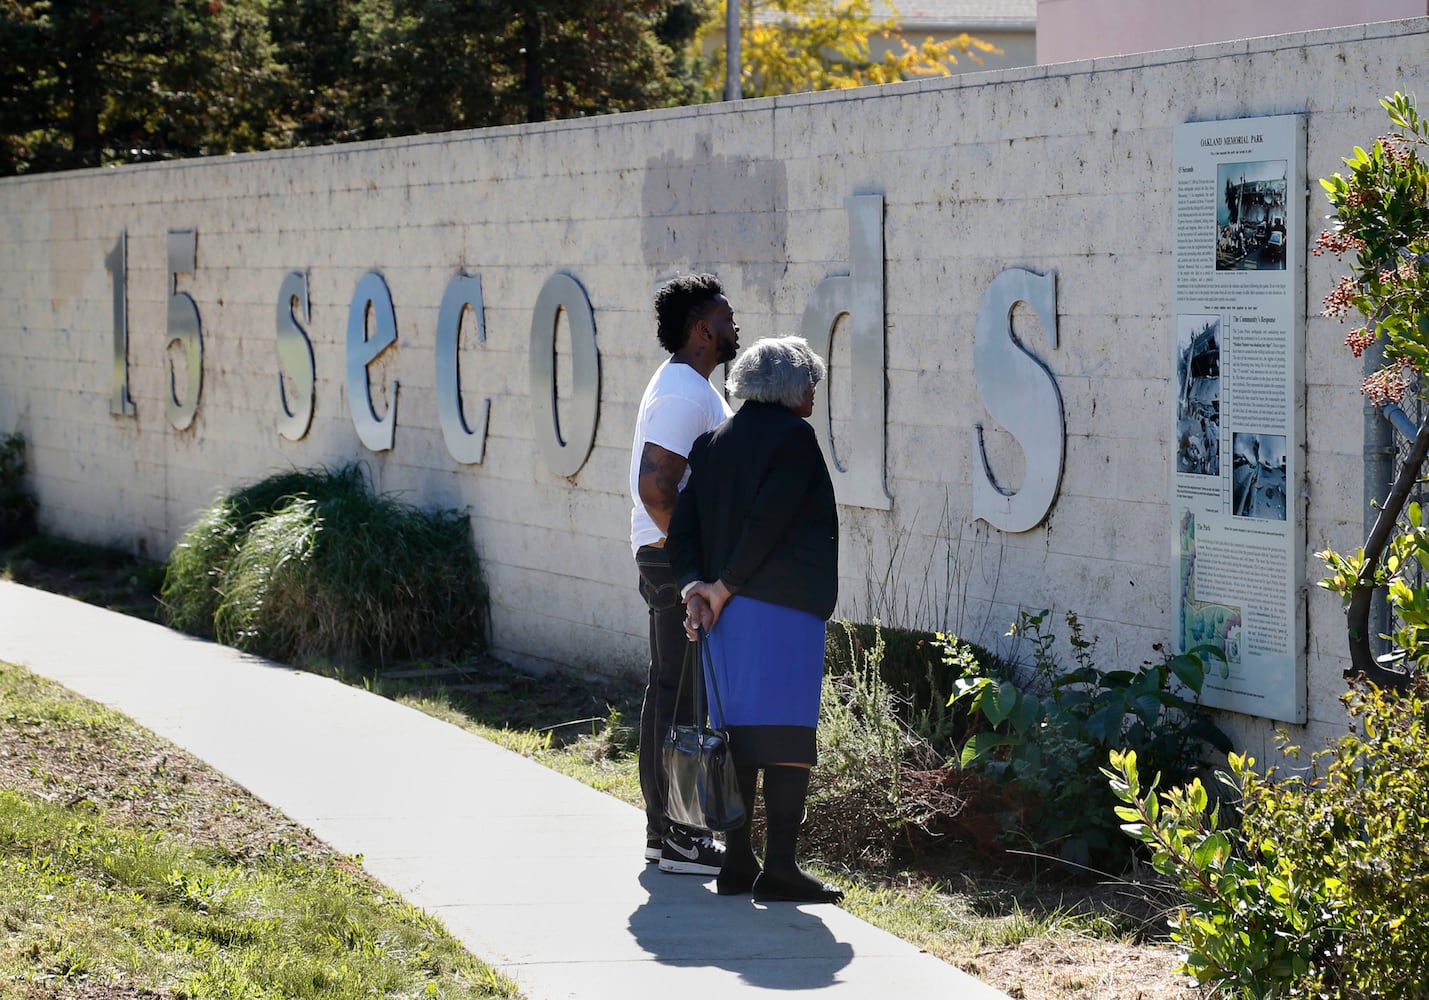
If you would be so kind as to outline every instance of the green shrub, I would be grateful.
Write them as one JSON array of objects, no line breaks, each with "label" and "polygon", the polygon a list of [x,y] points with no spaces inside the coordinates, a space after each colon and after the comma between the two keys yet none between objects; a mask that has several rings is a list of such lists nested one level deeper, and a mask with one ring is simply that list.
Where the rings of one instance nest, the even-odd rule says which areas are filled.
[{"label": "green shrub", "polygon": [[[1419,678],[1404,692],[1388,692],[1364,683],[1342,699],[1360,726],[1311,758],[1308,771],[1260,776],[1249,756],[1229,755],[1230,774],[1219,776],[1242,816],[1239,828],[1227,824],[1199,780],[1157,795],[1155,779],[1143,787],[1136,753],[1114,754],[1107,774],[1127,834],[1151,848],[1153,867],[1180,889],[1185,901],[1171,922],[1173,937],[1188,950],[1184,969],[1222,996],[1245,997],[1429,998],[1429,920],[1424,909],[1429,890],[1429,686]],[[1281,734],[1282,753],[1299,756]]]},{"label": "green shrub", "polygon": [[11,545],[33,534],[36,529],[36,502],[23,483],[27,467],[25,456],[26,442],[22,434],[12,433],[0,438],[0,545]]},{"label": "green shrub", "polygon": [[1012,633],[1025,636],[1033,652],[1032,676],[1025,685],[990,671],[978,671],[965,646],[954,637],[942,637],[946,659],[958,677],[951,701],[964,701],[985,719],[991,729],[973,735],[962,748],[960,764],[980,769],[1014,791],[1003,807],[1003,840],[1039,854],[1052,853],[1073,864],[1118,867],[1128,861],[1113,818],[1114,802],[1100,772],[1113,750],[1130,748],[1158,771],[1178,781],[1188,780],[1200,766],[1208,743],[1225,753],[1231,748],[1228,739],[1181,690],[1198,697],[1204,681],[1203,655],[1220,655],[1210,647],[1128,669],[1103,671],[1094,664],[1096,638],[1087,639],[1075,614],[1066,615],[1073,667],[1065,669],[1056,654],[1056,636],[1047,624],[1048,611],[1033,615],[1023,611]]},{"label": "green shrub", "polygon": [[274,658],[298,661],[319,658],[380,664],[389,659],[455,655],[484,636],[486,599],[470,537],[467,516],[453,511],[424,511],[370,491],[359,467],[349,465],[330,471],[283,473],[216,501],[186,532],[171,556],[162,594],[167,619],[172,625]]}]

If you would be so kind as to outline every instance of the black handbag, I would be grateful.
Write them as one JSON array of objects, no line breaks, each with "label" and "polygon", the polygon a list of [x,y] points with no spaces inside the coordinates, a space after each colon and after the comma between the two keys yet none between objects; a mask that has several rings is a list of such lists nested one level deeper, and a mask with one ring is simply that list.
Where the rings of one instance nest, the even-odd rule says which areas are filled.
[{"label": "black handbag", "polygon": [[[695,694],[694,724],[672,724],[661,749],[666,780],[665,814],[672,822],[690,828],[725,832],[746,823],[746,808],[739,790],[734,764],[730,754],[728,732],[711,726],[699,675],[691,677]],[[702,628],[697,642],[691,643],[682,670],[676,702],[678,706],[687,677],[709,662],[708,638]],[[721,720],[725,717],[712,670],[704,671]]]}]

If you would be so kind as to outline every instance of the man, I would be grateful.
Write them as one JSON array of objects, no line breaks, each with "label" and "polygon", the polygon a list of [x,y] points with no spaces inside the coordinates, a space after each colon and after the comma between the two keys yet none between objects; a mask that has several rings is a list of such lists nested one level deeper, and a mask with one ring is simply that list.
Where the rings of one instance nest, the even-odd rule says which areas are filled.
[{"label": "man", "polygon": [[677,498],[688,476],[687,457],[695,438],[721,424],[732,411],[708,379],[716,367],[736,357],[739,328],[718,279],[709,273],[678,276],[656,292],[657,338],[671,357],[660,366],[647,385],[637,415],[630,468],[632,548],[649,617],[650,662],[642,711],[639,745],[639,773],[647,816],[645,859],[669,873],[718,875],[724,849],[705,832],[670,825],[663,812],[664,778],[660,749],[666,732],[678,713],[684,720],[693,716],[693,691],[687,683],[679,706],[676,702],[687,642],[683,624],[686,610],[663,547]]}]

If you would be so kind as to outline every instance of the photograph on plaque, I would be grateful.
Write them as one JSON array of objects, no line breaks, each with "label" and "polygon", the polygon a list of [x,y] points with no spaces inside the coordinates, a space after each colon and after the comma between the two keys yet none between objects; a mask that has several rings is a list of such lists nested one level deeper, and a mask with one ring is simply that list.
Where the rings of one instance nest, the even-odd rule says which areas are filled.
[{"label": "photograph on plaque", "polygon": [[1178,649],[1187,650],[1209,645],[1220,649],[1225,656],[1227,673],[1241,665],[1240,641],[1243,611],[1240,607],[1213,601],[1197,600],[1195,582],[1196,570],[1195,518],[1189,511],[1182,516],[1180,544],[1181,605],[1178,616],[1179,636]]},{"label": "photograph on plaque", "polygon": [[1181,474],[1215,476],[1220,474],[1220,317],[1213,315],[1182,315],[1177,317],[1178,379],[1176,471]]},{"label": "photograph on plaque", "polygon": [[1233,270],[1284,270],[1286,265],[1288,165],[1286,160],[1217,163],[1217,186],[1222,195],[1217,206],[1216,270],[1220,271]]},{"label": "photograph on plaque", "polygon": [[1286,517],[1286,436],[1273,434],[1234,433],[1232,438],[1233,452],[1233,511],[1236,516],[1283,521]]}]

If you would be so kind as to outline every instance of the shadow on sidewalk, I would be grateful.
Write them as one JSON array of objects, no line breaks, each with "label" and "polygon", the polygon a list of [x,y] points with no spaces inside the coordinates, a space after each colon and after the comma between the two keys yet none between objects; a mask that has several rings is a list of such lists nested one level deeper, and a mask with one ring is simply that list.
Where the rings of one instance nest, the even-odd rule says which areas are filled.
[{"label": "shadow on sidewalk", "polygon": [[808,990],[834,985],[839,972],[853,959],[853,946],[836,939],[818,912],[828,904],[802,908],[792,903],[756,904],[749,895],[721,897],[702,885],[692,894],[692,877],[661,874],[655,866],[648,866],[639,878],[650,897],[630,914],[629,930],[639,945],[658,963],[688,967],[717,967],[736,973],[744,983],[767,989]]}]

